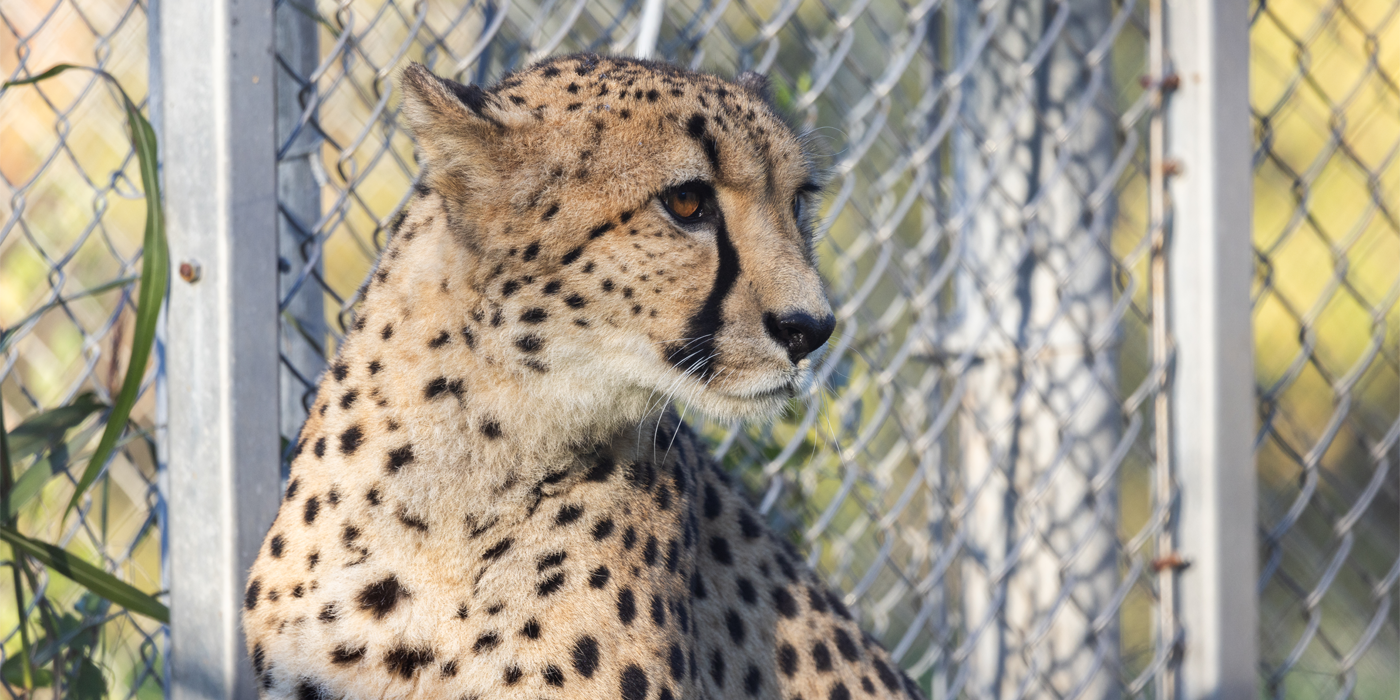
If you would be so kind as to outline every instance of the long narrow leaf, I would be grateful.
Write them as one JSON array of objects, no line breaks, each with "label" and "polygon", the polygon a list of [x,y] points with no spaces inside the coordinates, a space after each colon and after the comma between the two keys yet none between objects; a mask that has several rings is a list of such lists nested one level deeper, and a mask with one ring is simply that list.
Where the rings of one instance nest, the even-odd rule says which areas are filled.
[{"label": "long narrow leaf", "polygon": [[10,431],[8,437],[11,460],[17,461],[25,459],[62,440],[67,431],[81,423],[94,413],[105,406],[94,394],[86,393],[79,396],[70,404],[46,411],[32,416]]},{"label": "long narrow leaf", "polygon": [[170,623],[168,607],[146,594],[97,567],[56,546],[29,538],[7,526],[0,526],[0,538],[19,550],[98,595],[129,610],[166,624]]},{"label": "long narrow leaf", "polygon": [[[120,391],[114,400],[104,433],[65,511],[65,517],[74,510],[105,465],[125,428],[132,409],[136,401],[154,342],[160,306],[166,293],[169,269],[168,253],[159,185],[157,143],[154,130],[138,108],[118,85],[124,101],[133,145],[138,160],[146,203],[146,224],[143,245],[142,271],[129,365]],[[104,76],[115,83],[115,79],[103,72]]]},{"label": "long narrow leaf", "polygon": [[[23,508],[34,498],[39,495],[50,480],[66,472],[71,461],[77,461],[77,457],[68,452],[69,447],[86,445],[101,429],[100,423],[83,430],[64,444],[55,447],[29,467],[24,472],[15,482],[9,496],[9,513],[0,512],[0,519],[16,517]],[[137,437],[129,435],[117,444],[119,448]]]}]

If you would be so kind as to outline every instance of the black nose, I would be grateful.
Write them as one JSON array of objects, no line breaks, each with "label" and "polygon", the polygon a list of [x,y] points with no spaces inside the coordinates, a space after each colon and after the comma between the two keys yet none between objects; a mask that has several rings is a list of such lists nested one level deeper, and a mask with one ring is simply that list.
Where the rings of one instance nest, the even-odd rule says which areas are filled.
[{"label": "black nose", "polygon": [[787,350],[790,360],[796,363],[824,344],[833,332],[835,323],[833,315],[828,315],[820,320],[804,312],[788,312],[780,315],[769,312],[764,314],[764,323],[769,334],[776,342]]}]

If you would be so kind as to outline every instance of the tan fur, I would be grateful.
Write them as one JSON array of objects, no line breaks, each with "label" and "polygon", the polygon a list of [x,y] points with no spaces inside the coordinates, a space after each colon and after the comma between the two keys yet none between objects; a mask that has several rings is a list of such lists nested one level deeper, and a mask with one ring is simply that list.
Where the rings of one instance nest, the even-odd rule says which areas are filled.
[{"label": "tan fur", "polygon": [[[673,397],[719,418],[770,416],[811,382],[811,359],[794,360],[765,323],[765,314],[796,312],[830,318],[800,210],[816,176],[800,141],[766,103],[763,80],[750,74],[733,83],[660,64],[589,56],[547,60],[484,91],[435,78],[419,65],[406,70],[404,115],[417,137],[426,173],[367,290],[363,312],[322,385],[297,447],[286,499],[250,576],[243,625],[265,698],[795,698],[893,697],[916,692],[786,543],[772,534],[668,407]],[[712,184],[723,221],[687,230],[657,202],[661,192],[691,180]],[[737,267],[722,263],[725,240],[736,253]],[[716,330],[709,340],[684,337],[698,327]],[[717,294],[725,268],[734,273],[726,294]]]}]

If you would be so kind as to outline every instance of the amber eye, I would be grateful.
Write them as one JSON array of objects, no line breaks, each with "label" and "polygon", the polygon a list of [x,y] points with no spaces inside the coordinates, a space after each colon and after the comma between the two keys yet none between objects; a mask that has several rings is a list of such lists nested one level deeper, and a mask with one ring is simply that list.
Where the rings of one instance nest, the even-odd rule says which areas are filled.
[{"label": "amber eye", "polygon": [[661,199],[668,211],[679,221],[683,223],[696,223],[706,214],[706,203],[712,196],[712,191],[709,186],[702,183],[689,183],[669,189],[662,194]]}]

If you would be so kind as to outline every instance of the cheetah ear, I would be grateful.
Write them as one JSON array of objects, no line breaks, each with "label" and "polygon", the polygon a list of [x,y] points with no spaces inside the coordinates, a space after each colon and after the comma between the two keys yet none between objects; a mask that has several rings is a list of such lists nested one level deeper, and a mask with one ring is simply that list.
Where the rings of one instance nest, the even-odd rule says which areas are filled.
[{"label": "cheetah ear", "polygon": [[503,108],[498,98],[474,85],[466,85],[434,75],[424,65],[412,63],[403,71],[400,81],[403,94],[402,116],[430,165],[454,160],[465,151],[475,151],[471,146],[486,143],[518,123],[518,116]]},{"label": "cheetah ear", "polygon": [[746,71],[736,76],[736,83],[741,87],[747,90],[765,102],[771,104],[772,98],[770,84],[769,80],[767,76],[753,71]]}]

